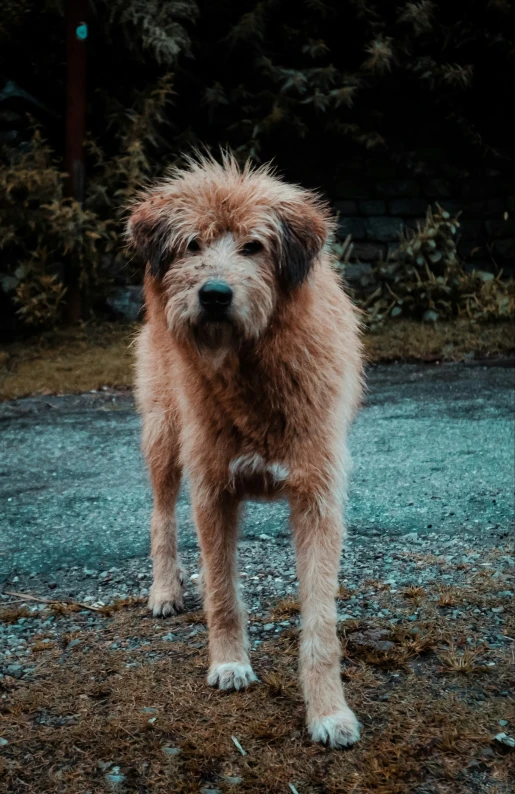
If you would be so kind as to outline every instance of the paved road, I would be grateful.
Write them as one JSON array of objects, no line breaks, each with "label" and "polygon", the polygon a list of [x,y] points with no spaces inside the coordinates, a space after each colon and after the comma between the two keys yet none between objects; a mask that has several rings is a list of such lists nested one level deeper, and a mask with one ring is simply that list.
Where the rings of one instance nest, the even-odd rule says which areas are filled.
[{"label": "paved road", "polygon": [[[511,533],[514,521],[514,370],[454,365],[423,367],[405,365],[375,368],[369,373],[367,402],[353,428],[351,442],[354,463],[348,517],[353,543],[365,542],[370,535],[399,535],[440,533],[469,535],[472,543],[484,533]],[[79,565],[102,569],[130,557],[148,553],[148,523],[151,504],[150,490],[139,450],[139,423],[129,394],[102,393],[77,396],[35,398],[0,404],[0,580],[19,572],[34,572]],[[247,507],[244,530],[246,537],[287,533],[287,513],[284,504],[253,503]],[[185,489],[178,505],[182,546],[195,542]]]}]

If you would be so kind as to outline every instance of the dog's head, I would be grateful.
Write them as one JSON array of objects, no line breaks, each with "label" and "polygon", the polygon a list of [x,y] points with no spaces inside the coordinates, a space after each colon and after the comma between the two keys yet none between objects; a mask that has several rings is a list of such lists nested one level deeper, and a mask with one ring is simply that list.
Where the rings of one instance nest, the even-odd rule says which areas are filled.
[{"label": "dog's head", "polygon": [[331,231],[331,219],[327,206],[313,193],[285,183],[273,175],[269,168],[239,168],[233,157],[225,156],[221,165],[206,157],[191,161],[187,169],[176,173],[139,197],[128,223],[128,239],[145,259],[150,277],[158,281],[165,295],[168,327],[177,337],[193,336],[199,344],[216,347],[238,339],[257,339],[268,326],[279,300],[292,293],[307,279]]}]

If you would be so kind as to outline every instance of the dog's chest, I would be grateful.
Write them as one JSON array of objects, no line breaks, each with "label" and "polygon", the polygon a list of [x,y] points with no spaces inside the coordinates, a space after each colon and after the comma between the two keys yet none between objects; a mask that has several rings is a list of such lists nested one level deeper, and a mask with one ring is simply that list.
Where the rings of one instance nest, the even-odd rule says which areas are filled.
[{"label": "dog's chest", "polygon": [[288,468],[285,464],[278,462],[270,462],[266,460],[258,453],[245,453],[232,458],[229,464],[229,475],[230,481],[233,486],[240,484],[254,484],[258,486],[264,486],[264,490],[267,491],[267,486],[273,489],[280,487],[285,483],[288,478],[289,472]]},{"label": "dog's chest", "polygon": [[291,390],[288,396],[257,367],[253,369],[246,368],[244,372],[227,373],[210,384],[210,388],[204,388],[203,393],[208,398],[205,407],[209,412],[211,423],[218,437],[230,438],[234,451],[233,460],[241,460],[237,467],[242,470],[262,471],[283,459],[291,434],[291,424],[296,422],[292,407]]}]

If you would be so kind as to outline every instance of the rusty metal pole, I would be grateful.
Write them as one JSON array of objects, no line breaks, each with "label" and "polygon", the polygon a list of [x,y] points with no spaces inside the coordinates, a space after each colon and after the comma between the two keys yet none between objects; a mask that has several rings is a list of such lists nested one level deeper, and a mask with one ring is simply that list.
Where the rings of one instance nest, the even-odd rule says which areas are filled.
[{"label": "rusty metal pole", "polygon": [[[65,169],[68,174],[65,185],[65,195],[73,198],[82,204],[84,199],[84,144],[86,117],[86,46],[88,35],[88,22],[89,0],[66,0],[65,14],[66,28],[67,80],[66,140],[65,149]],[[81,299],[78,268],[73,261],[69,259],[65,274],[65,283],[67,288],[66,307],[66,318],[69,324],[76,324],[81,318]]]}]

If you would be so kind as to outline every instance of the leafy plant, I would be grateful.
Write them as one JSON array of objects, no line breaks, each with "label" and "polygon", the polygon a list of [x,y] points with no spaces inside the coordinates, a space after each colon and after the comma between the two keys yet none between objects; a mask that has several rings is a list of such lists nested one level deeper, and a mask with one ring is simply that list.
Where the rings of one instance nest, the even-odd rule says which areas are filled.
[{"label": "leafy plant", "polygon": [[[48,299],[45,311],[38,315],[33,299],[36,287],[56,296],[49,283],[64,290],[66,269],[75,266],[90,310],[115,279],[132,282],[141,278],[141,262],[127,260],[122,241],[123,209],[143,182],[158,175],[194,145],[229,145],[240,159],[268,160],[273,157],[290,178],[314,184],[339,178],[351,162],[375,163],[418,173],[432,173],[444,161],[458,172],[475,159],[507,170],[513,166],[509,111],[510,76],[515,58],[513,5],[503,0],[479,6],[459,0],[453,4],[401,0],[400,4],[306,0],[244,0],[240,3],[215,2],[199,5],[193,0],[93,0],[90,26],[94,55],[88,59],[88,128],[85,206],[64,197],[62,155],[64,83],[63,0],[5,2],[0,27],[0,71],[19,91],[13,105],[0,105],[13,120],[0,152],[0,286],[16,303],[25,322],[58,322],[63,300]],[[407,258],[389,260],[376,273],[375,291],[357,296],[375,324],[395,315],[435,318],[465,313],[480,319],[512,316],[514,295],[502,280],[467,274],[444,259],[453,248],[440,218],[441,247],[436,237],[419,240],[425,266],[409,255],[410,238],[399,243]],[[39,125],[28,134],[22,97],[28,98]],[[1,83],[0,98],[11,100]],[[441,252],[442,262],[430,261]]]},{"label": "leafy plant", "polygon": [[91,176],[88,180],[84,205],[63,195],[64,175],[59,169],[55,155],[37,127],[33,131],[31,141],[24,150],[6,147],[0,152],[5,167],[0,170],[0,249],[4,263],[0,283],[4,291],[12,295],[23,323],[35,327],[53,325],[59,322],[66,292],[64,271],[71,266],[78,271],[81,290],[90,302],[108,289],[114,273],[125,267],[125,280],[141,279],[141,263],[127,267],[123,238],[123,219],[129,199],[153,171],[148,152],[159,145],[158,127],[164,122],[163,111],[172,94],[171,75],[164,75],[154,87],[139,96],[132,110],[116,109],[108,120],[117,129],[118,151],[110,157],[92,139],[87,143]]},{"label": "leafy plant", "polygon": [[[502,281],[502,272],[496,276],[485,271],[475,270],[470,273],[466,272],[457,254],[457,241],[460,227],[459,214],[453,217],[436,204],[436,209],[428,208],[425,222],[414,230],[405,229],[401,230],[399,247],[384,261],[380,261],[373,269],[373,277],[367,285],[356,290],[355,297],[358,306],[365,310],[365,319],[372,328],[390,318],[402,317],[433,322],[438,320],[464,316],[479,321],[510,320],[515,316],[515,284],[514,280]],[[345,261],[339,266],[345,276]],[[350,244],[348,239],[344,248],[347,254]]]},{"label": "leafy plant", "polygon": [[17,288],[15,301],[20,307],[18,312],[27,325],[44,326],[54,325],[59,317],[60,310],[66,291],[61,282],[54,276],[47,275],[43,274],[32,274],[31,278],[20,282]]}]

